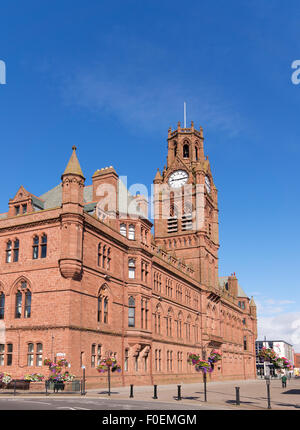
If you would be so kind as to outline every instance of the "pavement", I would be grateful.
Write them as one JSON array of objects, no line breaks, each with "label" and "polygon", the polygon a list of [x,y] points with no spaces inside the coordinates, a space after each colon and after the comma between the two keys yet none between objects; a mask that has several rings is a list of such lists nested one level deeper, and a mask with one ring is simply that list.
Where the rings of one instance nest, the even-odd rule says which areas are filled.
[{"label": "pavement", "polygon": [[[110,397],[107,390],[102,388],[88,389],[85,396],[62,393],[55,394],[51,393],[47,396],[39,394],[35,395],[18,391],[16,396],[9,394],[0,394],[0,409],[53,409],[112,409],[139,409],[143,410],[156,409],[189,409],[202,410],[206,409],[215,410],[268,410],[267,384],[265,380],[259,379],[255,380],[247,380],[212,382],[207,383],[206,402],[204,396],[204,382],[189,384],[181,382],[181,400],[178,400],[178,384],[162,385],[157,386],[157,399],[154,399],[154,386],[136,386],[132,389],[134,398],[130,398],[130,387],[112,387]],[[272,410],[300,410],[300,378],[287,380],[287,388],[282,388],[280,380],[270,380],[270,405]],[[240,405],[236,405],[236,387],[239,387]]]},{"label": "pavement", "polygon": [[[157,387],[157,395],[158,399],[153,399],[154,391],[153,386],[137,386],[133,388],[133,399],[129,399],[130,387],[111,387],[111,399],[123,399],[145,401],[154,404],[160,402],[174,403],[174,410],[178,404],[192,406],[196,409],[200,407],[209,407],[209,409],[252,410],[264,410],[268,409],[268,398],[266,381],[262,379],[255,380],[243,380],[233,381],[211,382],[207,383],[206,397],[207,401],[205,403],[204,394],[204,386],[203,382],[190,384],[184,383],[181,384],[181,393],[182,399],[178,401],[178,386],[174,384],[168,385],[161,385]],[[270,385],[270,405],[272,410],[300,410],[300,378],[288,380],[286,388],[282,388],[281,380],[271,380]],[[88,389],[86,396],[88,397],[97,395],[103,398],[108,397],[107,390],[102,389]],[[239,387],[240,405],[236,405],[236,387]]]}]

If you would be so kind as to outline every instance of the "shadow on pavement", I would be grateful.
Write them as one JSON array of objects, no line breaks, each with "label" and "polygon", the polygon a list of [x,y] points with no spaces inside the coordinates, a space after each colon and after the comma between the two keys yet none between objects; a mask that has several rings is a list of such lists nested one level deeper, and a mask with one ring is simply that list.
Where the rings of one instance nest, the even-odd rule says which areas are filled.
[{"label": "shadow on pavement", "polygon": [[282,392],[282,394],[298,394],[299,396],[300,392],[300,389],[293,389],[286,391]]},{"label": "shadow on pavement", "polygon": [[[100,391],[102,392],[98,392],[97,394],[108,394],[108,391]],[[121,394],[118,392],[114,392],[112,391],[109,393],[114,394]]]}]

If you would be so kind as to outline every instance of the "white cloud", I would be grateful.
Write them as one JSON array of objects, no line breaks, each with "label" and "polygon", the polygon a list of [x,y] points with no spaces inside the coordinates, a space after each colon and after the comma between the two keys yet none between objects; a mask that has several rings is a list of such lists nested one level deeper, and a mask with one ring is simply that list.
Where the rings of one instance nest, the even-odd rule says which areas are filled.
[{"label": "white cloud", "polygon": [[199,129],[200,125],[221,130],[232,136],[239,133],[242,127],[242,122],[237,108],[228,100],[224,100],[222,96],[213,89],[205,85],[198,84],[196,89],[187,83],[183,84],[178,80],[158,75],[150,78],[143,73],[136,79],[120,70],[119,74],[111,73],[107,70],[97,67],[93,71],[81,70],[65,81],[63,91],[64,100],[67,104],[81,107],[100,114],[103,113],[115,116],[120,121],[133,129],[152,131],[168,126],[175,128],[179,119],[183,126],[183,102],[187,101],[187,111],[188,127],[191,120],[195,120],[195,127]]},{"label": "white cloud", "polygon": [[283,340],[293,345],[295,352],[300,352],[300,312],[290,312],[272,316],[258,316],[258,339],[262,340],[266,336],[267,339],[272,340]]}]

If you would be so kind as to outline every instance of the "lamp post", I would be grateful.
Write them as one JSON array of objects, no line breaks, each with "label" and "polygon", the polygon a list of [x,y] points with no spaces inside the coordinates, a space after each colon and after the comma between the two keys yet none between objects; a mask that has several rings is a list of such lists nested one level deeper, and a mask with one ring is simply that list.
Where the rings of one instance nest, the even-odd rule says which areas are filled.
[{"label": "lamp post", "polygon": [[111,367],[113,363],[113,361],[111,359],[112,351],[106,351],[106,364],[108,367],[108,396],[112,395],[111,394],[111,379],[110,375]]}]

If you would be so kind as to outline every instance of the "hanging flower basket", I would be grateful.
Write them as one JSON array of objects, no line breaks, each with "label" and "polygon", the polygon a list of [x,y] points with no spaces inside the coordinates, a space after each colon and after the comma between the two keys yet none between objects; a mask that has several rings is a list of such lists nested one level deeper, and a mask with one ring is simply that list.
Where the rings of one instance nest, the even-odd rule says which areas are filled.
[{"label": "hanging flower basket", "polygon": [[101,359],[100,363],[96,368],[99,373],[103,373],[107,372],[109,368],[110,368],[112,372],[121,372],[121,367],[117,362],[117,360],[113,357],[109,357],[111,358],[107,358]]},{"label": "hanging flower basket", "polygon": [[214,363],[215,363],[221,359],[221,352],[216,350],[213,350],[207,360],[200,359],[200,356],[197,354],[190,354],[188,358],[188,363],[194,365],[196,371],[201,371],[205,373],[211,373],[214,369]]},{"label": "hanging flower basket", "polygon": [[274,365],[274,367],[280,371],[283,369],[288,369],[286,370],[292,371],[293,369],[293,365],[291,361],[284,357],[279,357],[273,349],[269,348],[263,347],[259,352],[258,356],[262,362],[268,362]]}]

